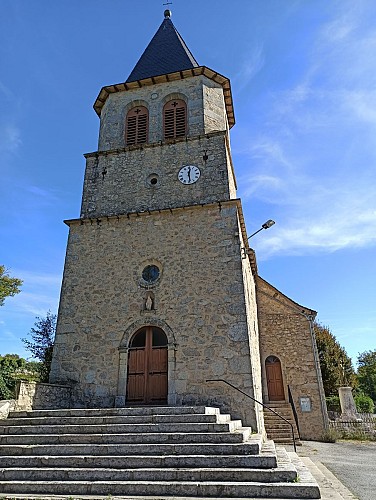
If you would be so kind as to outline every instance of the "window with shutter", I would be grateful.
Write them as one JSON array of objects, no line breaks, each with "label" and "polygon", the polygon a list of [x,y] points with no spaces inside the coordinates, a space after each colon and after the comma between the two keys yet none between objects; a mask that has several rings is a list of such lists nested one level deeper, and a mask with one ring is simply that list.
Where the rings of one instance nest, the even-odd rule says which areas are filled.
[{"label": "window with shutter", "polygon": [[186,103],[182,100],[172,100],[167,103],[164,108],[164,139],[172,139],[181,137],[185,137],[187,132],[186,119]]},{"label": "window with shutter", "polygon": [[126,123],[126,144],[127,146],[147,143],[148,139],[148,111],[146,107],[140,106],[131,109],[127,114]]}]

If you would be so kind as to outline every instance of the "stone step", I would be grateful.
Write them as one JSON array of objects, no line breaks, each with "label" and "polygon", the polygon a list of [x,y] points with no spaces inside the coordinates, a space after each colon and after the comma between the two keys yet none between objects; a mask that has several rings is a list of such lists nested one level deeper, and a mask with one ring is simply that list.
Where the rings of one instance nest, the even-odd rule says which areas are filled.
[{"label": "stone step", "polygon": [[277,460],[275,451],[271,450],[262,452],[258,455],[184,455],[144,456],[140,455],[136,456],[100,456],[90,455],[82,456],[78,455],[66,456],[46,456],[42,455],[38,456],[33,455],[25,456],[0,456],[0,470],[8,468],[15,468],[19,469],[26,468],[100,468],[120,469],[151,468],[244,468],[270,469],[277,467]]},{"label": "stone step", "polygon": [[[293,444],[292,433],[290,432],[280,433],[276,433],[272,431],[268,431],[268,439],[270,439],[276,442],[280,443],[289,444]],[[295,442],[298,443],[299,439],[300,439],[297,433],[295,431],[294,434]]]},{"label": "stone step", "polygon": [[[292,446],[293,442],[292,437],[289,438],[288,436],[284,435],[282,436],[272,437],[271,439],[277,444],[291,444]],[[302,442],[298,439],[300,438],[295,437],[295,445],[298,446],[302,446]]]},{"label": "stone step", "polygon": [[0,481],[7,481],[123,481],[147,481],[152,477],[159,481],[205,481],[262,482],[274,482],[295,481],[297,477],[296,469],[291,463],[278,469],[216,468],[191,468],[187,469],[181,468],[157,468],[149,469],[145,468],[135,469],[75,468],[9,468],[0,470]]},{"label": "stone step", "polygon": [[299,434],[290,404],[282,401],[280,404],[267,405],[284,418],[285,420],[281,419],[278,415],[268,411],[265,411],[264,416],[265,426],[268,438],[274,440],[278,443],[293,444],[292,433],[293,428],[296,444],[300,444],[299,439]]},{"label": "stone step", "polygon": [[168,496],[203,497],[220,498],[225,497],[242,498],[262,498],[267,497],[271,498],[310,499],[320,498],[320,493],[316,484],[303,484],[298,482],[280,483],[214,481],[202,482],[193,482],[181,481],[177,482],[165,481],[119,481],[115,483],[107,481],[58,481],[54,482],[48,481],[20,481],[16,482],[0,481],[0,491],[7,492],[7,494],[18,493],[54,495],[113,495],[124,496],[129,495],[136,496],[153,495]]},{"label": "stone step", "polygon": [[294,425],[295,421],[290,415],[283,416],[285,420],[282,419],[274,415],[272,416],[266,417],[265,420],[266,422],[281,423],[287,423],[285,422],[286,420]]},{"label": "stone step", "polygon": [[[283,429],[278,429],[266,428],[269,440],[270,439],[274,439],[270,436],[287,436],[291,437],[292,436],[292,432],[291,428]],[[296,430],[294,428],[294,433],[295,437],[298,437],[298,434]]]},{"label": "stone step", "polygon": [[289,426],[284,427],[282,426],[275,427],[277,426],[272,426],[266,425],[266,430],[268,434],[278,432],[276,433],[291,434],[293,428],[294,434],[298,435],[298,433],[296,428],[294,425],[292,428]]},{"label": "stone step", "polygon": [[115,424],[91,425],[87,424],[75,425],[42,425],[44,424],[26,426],[22,425],[0,425],[0,435],[13,434],[54,434],[101,433],[105,434],[120,433],[181,433],[185,432],[192,433],[196,433],[233,432],[241,428],[242,424],[240,420],[232,420],[226,423],[174,423],[152,424]]},{"label": "stone step", "polygon": [[162,497],[253,498],[317,498],[318,486],[306,479],[297,481],[298,467],[281,447],[277,453],[273,441],[264,442],[261,435],[252,433],[251,429],[243,427],[240,420],[231,420],[230,415],[221,415],[216,408],[207,407],[181,409],[162,407],[146,408],[133,407],[124,409],[64,410],[40,410],[29,412],[16,412],[0,426],[0,492],[7,495],[42,496],[65,495],[75,498],[80,495],[130,496],[135,499]]},{"label": "stone step", "polygon": [[200,406],[184,406],[180,407],[162,406],[135,406],[137,407],[113,408],[81,409],[68,409],[46,410],[18,411],[13,411],[9,413],[9,418],[52,417],[50,416],[61,417],[100,416],[125,416],[160,415],[200,414],[220,414],[219,408]]},{"label": "stone step", "polygon": [[20,456],[33,455],[46,455],[50,454],[55,456],[64,455],[94,455],[98,456],[109,455],[176,455],[180,454],[189,455],[230,455],[228,454],[242,455],[259,454],[261,447],[261,435],[254,435],[247,443],[223,443],[211,444],[213,443],[177,444],[57,444],[35,445],[31,444],[23,445],[2,445],[0,449],[0,456],[9,455],[16,455]]},{"label": "stone step", "polygon": [[[285,423],[273,423],[270,427],[277,430],[281,430],[286,431],[291,430],[291,426],[289,424]],[[294,429],[295,431],[295,426],[296,425],[292,424]],[[268,422],[267,425],[269,424]]]},{"label": "stone step", "polygon": [[282,421],[283,420],[280,416],[288,420],[290,420],[294,421],[294,418],[292,413],[290,412],[282,412],[278,414],[281,416],[276,415],[272,413],[265,414],[265,417],[263,418],[270,420],[278,420]]},{"label": "stone step", "polygon": [[264,418],[269,419],[281,420],[281,418],[279,416],[279,415],[287,419],[289,419],[294,420],[290,410],[285,412],[278,412],[278,415],[277,415],[273,413],[267,412],[264,414]]},{"label": "stone step", "polygon": [[81,416],[77,417],[73,416],[61,417],[57,416],[8,418],[2,421],[2,426],[15,426],[38,425],[68,425],[72,424],[81,425],[120,424],[146,424],[169,423],[228,423],[231,419],[230,415],[226,414],[186,414],[178,415],[174,414],[166,415],[154,414],[152,415],[121,415],[109,416],[105,415],[101,416]]},{"label": "stone step", "polygon": [[63,434],[14,434],[0,435],[0,445],[27,444],[31,444],[35,445],[40,444],[113,444],[117,443],[128,444],[140,444],[177,443],[181,444],[206,443],[243,443],[249,439],[253,429],[249,428],[241,428],[233,432],[195,433],[130,433],[118,434],[114,433],[108,434],[99,433]]}]

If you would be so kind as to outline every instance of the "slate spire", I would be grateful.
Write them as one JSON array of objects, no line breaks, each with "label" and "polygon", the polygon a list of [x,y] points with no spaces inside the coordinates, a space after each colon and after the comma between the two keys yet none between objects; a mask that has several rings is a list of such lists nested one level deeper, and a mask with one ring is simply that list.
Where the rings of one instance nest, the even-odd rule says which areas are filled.
[{"label": "slate spire", "polygon": [[165,18],[129,76],[126,82],[130,82],[183,70],[194,68],[199,66],[197,62],[173,24],[170,18],[172,11],[166,10],[164,14]]}]

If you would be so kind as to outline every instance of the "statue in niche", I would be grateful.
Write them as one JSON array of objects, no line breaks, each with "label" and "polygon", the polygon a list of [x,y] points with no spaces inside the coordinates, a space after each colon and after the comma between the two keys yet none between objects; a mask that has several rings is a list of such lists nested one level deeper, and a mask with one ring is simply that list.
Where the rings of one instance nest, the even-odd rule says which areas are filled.
[{"label": "statue in niche", "polygon": [[149,311],[155,310],[154,299],[154,295],[152,292],[148,292],[146,295],[145,301],[144,304],[144,310]]}]

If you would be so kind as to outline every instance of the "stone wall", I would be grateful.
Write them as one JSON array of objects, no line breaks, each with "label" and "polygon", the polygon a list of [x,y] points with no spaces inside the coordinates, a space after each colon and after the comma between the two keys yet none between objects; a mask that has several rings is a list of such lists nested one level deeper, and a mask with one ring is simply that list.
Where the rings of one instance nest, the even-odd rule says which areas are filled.
[{"label": "stone wall", "polygon": [[6,419],[8,416],[9,412],[14,410],[16,402],[14,401],[16,400],[1,400],[0,403],[0,420],[2,419]]},{"label": "stone wall", "polygon": [[70,408],[71,404],[71,387],[67,386],[52,384],[20,381],[17,383],[16,394],[16,405],[15,409],[18,411],[26,411],[40,409],[47,409]]},{"label": "stone wall", "polygon": [[[230,188],[234,183],[231,165],[227,160],[226,132],[221,132],[210,135],[168,142],[148,144],[142,147],[130,147],[119,151],[115,150],[105,152],[91,153],[86,155],[87,159],[81,217],[97,217],[139,211],[145,211],[227,200],[236,196],[235,190]],[[178,178],[178,172],[183,165],[194,165],[200,168],[201,175],[198,181],[190,185],[182,185]]]},{"label": "stone wall", "polygon": [[[259,336],[257,316],[258,316],[254,275],[252,271],[250,259],[245,250],[245,243],[240,225],[239,232],[241,240],[241,246],[244,250],[242,256],[242,268],[244,287],[244,292],[247,315],[247,324],[250,350],[248,357],[248,363],[250,363],[252,375],[253,396],[258,402],[263,402],[262,389]],[[256,403],[254,406],[255,415],[255,419],[258,423],[258,432],[263,433],[264,431],[263,411],[261,405]]]},{"label": "stone wall", "polygon": [[359,414],[360,420],[362,421],[356,421],[352,420],[348,421],[342,419],[329,421],[329,427],[332,432],[332,437],[336,439],[370,439],[376,442],[376,419],[373,415],[365,414]]},{"label": "stone wall", "polygon": [[[113,406],[116,398],[126,397],[126,350],[131,335],[144,325],[159,325],[169,338],[169,404],[214,404],[257,427],[253,403],[235,394],[233,390],[218,384],[207,384],[206,379],[223,378],[252,395],[259,359],[249,359],[257,350],[257,344],[250,345],[257,335],[255,305],[246,304],[243,269],[248,260],[242,261],[239,234],[238,203],[236,200],[201,206],[159,211],[135,215],[105,218],[100,221],[79,220],[71,223],[50,382],[72,385],[75,406]],[[161,270],[161,277],[155,285],[146,287],[141,278],[142,269],[149,264],[157,264]],[[155,307],[152,311],[145,310],[145,297],[151,290],[153,294]],[[252,274],[247,270],[247,280],[252,293]]]},{"label": "stone wall", "polygon": [[277,356],[281,362],[285,396],[286,401],[288,401],[288,387],[291,392],[297,412],[301,437],[303,439],[320,440],[328,425],[328,421],[324,394],[316,346],[311,328],[311,321],[316,313],[295,303],[258,276],[257,281],[257,299],[259,318],[260,344],[263,390],[265,403],[269,402],[265,366],[265,361],[268,356]]},{"label": "stone wall", "polygon": [[204,119],[204,129],[205,133],[222,130],[222,131],[228,129],[227,119],[225,111],[222,87],[205,77],[203,87],[203,97]]}]

